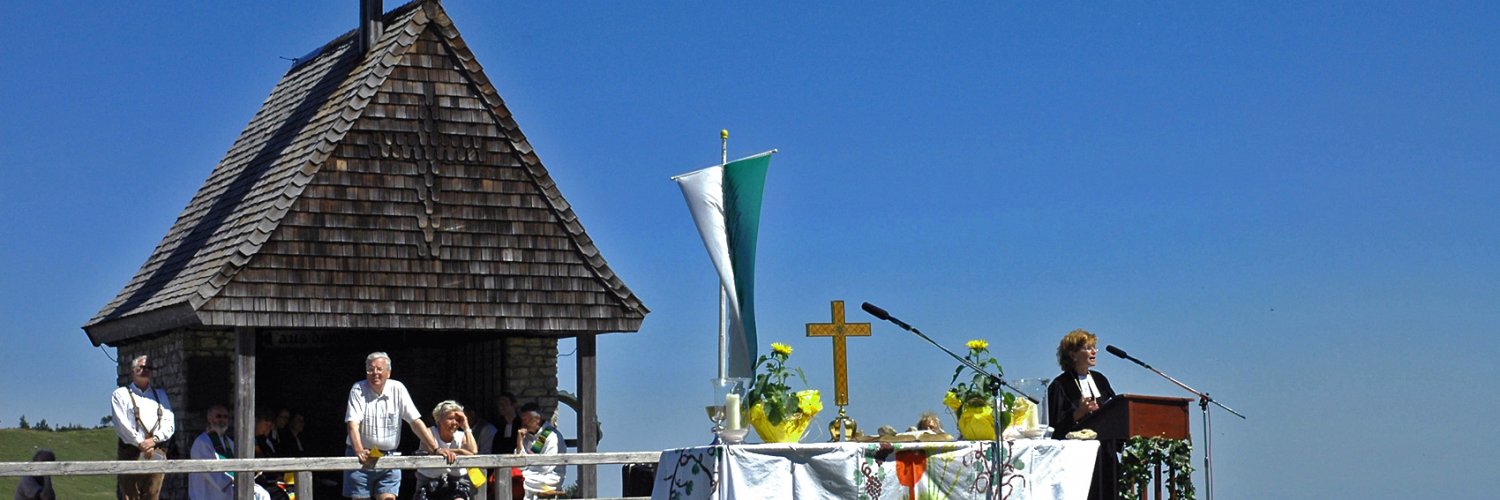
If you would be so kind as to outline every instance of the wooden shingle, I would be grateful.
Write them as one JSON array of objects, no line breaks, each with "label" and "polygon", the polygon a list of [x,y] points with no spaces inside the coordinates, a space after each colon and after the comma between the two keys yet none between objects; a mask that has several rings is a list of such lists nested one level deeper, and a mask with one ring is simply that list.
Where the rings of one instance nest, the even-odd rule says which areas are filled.
[{"label": "wooden shingle", "polygon": [[419,0],[385,14],[383,33],[368,53],[356,54],[353,31],[337,39],[290,69],[133,279],[84,326],[94,344],[113,344],[175,328],[308,328],[488,331],[554,336],[637,330],[648,310],[605,262],[440,4]]}]

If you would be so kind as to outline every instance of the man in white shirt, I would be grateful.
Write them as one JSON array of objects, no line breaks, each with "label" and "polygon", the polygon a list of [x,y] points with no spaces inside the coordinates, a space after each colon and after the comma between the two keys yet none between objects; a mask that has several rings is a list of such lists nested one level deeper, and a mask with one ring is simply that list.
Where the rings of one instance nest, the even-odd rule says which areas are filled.
[{"label": "man in white shirt", "polygon": [[[111,398],[113,424],[119,438],[118,460],[166,459],[165,450],[175,430],[175,417],[165,391],[151,387],[151,378],[154,367],[148,364],[148,356],[142,354],[131,361],[131,382],[113,391]],[[119,493],[124,500],[156,500],[159,496],[164,474],[123,474],[116,477]]]},{"label": "man in white shirt", "polygon": [[[208,428],[194,440],[190,453],[190,459],[223,459],[234,458],[234,443],[228,434],[230,419],[230,412],[223,405],[215,405],[209,409],[207,416]],[[189,474],[189,499],[194,500],[230,500],[233,496],[233,477],[227,472],[210,472]]]},{"label": "man in white shirt", "polygon": [[[348,430],[348,455],[358,457],[362,463],[367,465],[384,454],[398,448],[400,437],[400,421],[405,420],[427,449],[435,449],[452,464],[457,456],[453,450],[440,448],[424,423],[404,384],[391,379],[391,360],[385,352],[374,352],[366,357],[366,379],[355,383],[350,390],[345,420]],[[343,490],[344,496],[358,500],[372,499],[395,500],[400,484],[402,472],[398,469],[362,469],[345,472]]]},{"label": "man in white shirt", "polygon": [[[517,431],[517,453],[523,455],[550,455],[559,453],[563,437],[552,425],[544,426],[540,411],[534,403],[529,403],[521,409],[522,426]],[[522,472],[524,482],[525,498],[531,500],[538,498],[538,494],[558,489],[563,481],[563,470],[555,465],[529,465]]]}]

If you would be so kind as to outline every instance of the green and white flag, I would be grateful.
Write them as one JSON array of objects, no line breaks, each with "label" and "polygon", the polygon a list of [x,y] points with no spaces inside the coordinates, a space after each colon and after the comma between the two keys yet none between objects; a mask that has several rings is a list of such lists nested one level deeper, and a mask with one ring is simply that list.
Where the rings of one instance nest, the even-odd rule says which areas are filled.
[{"label": "green and white flag", "polygon": [[754,308],[754,271],[757,239],[764,184],[773,150],[746,158],[673,177],[680,187],[728,298],[730,327],[727,344],[728,377],[753,377],[754,363],[757,356],[757,344]]}]

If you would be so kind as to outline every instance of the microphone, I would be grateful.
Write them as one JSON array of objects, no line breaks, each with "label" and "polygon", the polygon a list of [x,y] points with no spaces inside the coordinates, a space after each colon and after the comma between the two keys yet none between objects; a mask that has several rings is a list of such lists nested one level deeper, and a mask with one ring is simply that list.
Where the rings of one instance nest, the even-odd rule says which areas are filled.
[{"label": "microphone", "polygon": [[861,308],[878,319],[890,322],[900,327],[909,331],[914,330],[910,325],[894,317],[885,310],[868,302],[863,302]]},{"label": "microphone", "polygon": [[1106,351],[1114,355],[1123,359],[1131,359],[1126,352],[1112,345],[1106,345]]},{"label": "microphone", "polygon": [[861,307],[864,311],[881,320],[889,320],[891,317],[889,313],[883,309],[868,302],[864,302]]},{"label": "microphone", "polygon": [[1109,353],[1121,358],[1131,361],[1143,367],[1154,370],[1154,368],[1140,360],[1130,356],[1124,351],[1112,345],[1107,345],[1106,349]]}]

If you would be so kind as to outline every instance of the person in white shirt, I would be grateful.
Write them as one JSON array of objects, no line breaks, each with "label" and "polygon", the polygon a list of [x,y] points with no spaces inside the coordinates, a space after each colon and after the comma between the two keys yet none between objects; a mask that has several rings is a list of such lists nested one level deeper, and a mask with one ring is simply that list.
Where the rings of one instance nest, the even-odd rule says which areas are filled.
[{"label": "person in white shirt", "polygon": [[[118,459],[123,460],[152,459],[166,459],[166,449],[175,430],[175,417],[165,391],[151,387],[151,378],[154,367],[148,364],[148,356],[142,354],[131,361],[131,382],[113,391],[111,398],[113,424],[119,438]],[[125,500],[156,500],[159,496],[164,474],[123,474],[116,477],[120,497]]]},{"label": "person in white shirt", "polygon": [[[452,450],[457,455],[475,455],[478,450],[478,443],[462,406],[451,400],[440,402],[434,409],[432,415],[437,425],[428,429],[434,436],[439,448]],[[419,469],[418,473],[420,482],[415,496],[416,500],[443,500],[457,498],[473,498],[475,491],[474,485],[468,477],[468,469],[459,467],[451,467],[444,469]],[[424,447],[423,451],[433,454],[436,450]]]},{"label": "person in white shirt", "polygon": [[[540,411],[534,403],[528,403],[521,411],[522,426],[517,431],[517,443],[518,453],[522,455],[549,455],[559,453],[563,437],[551,424],[544,426]],[[524,482],[525,498],[531,500],[538,498],[538,494],[558,489],[562,484],[564,477],[563,470],[555,465],[530,465],[523,469],[522,474]]]},{"label": "person in white shirt", "polygon": [[[398,381],[390,379],[392,362],[385,352],[375,352],[368,355],[365,362],[366,379],[355,383],[349,393],[345,420],[348,432],[346,455],[358,457],[362,464],[368,465],[386,452],[397,449],[400,439],[400,420],[406,421],[426,449],[432,449],[452,463],[457,455],[452,449],[440,448],[423,422],[405,386]],[[344,476],[343,495],[358,500],[374,498],[385,500],[394,500],[400,487],[401,473],[400,469],[360,469],[346,472]]]},{"label": "person in white shirt", "polygon": [[[228,409],[221,405],[215,405],[209,409],[207,416],[208,428],[195,439],[190,451],[190,459],[226,459],[235,457],[234,442],[228,435],[230,416]],[[233,496],[233,478],[230,473],[222,472],[190,473],[188,495],[191,500],[230,500]]]}]

